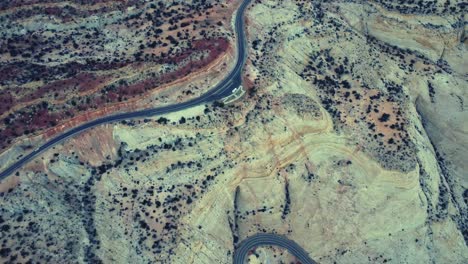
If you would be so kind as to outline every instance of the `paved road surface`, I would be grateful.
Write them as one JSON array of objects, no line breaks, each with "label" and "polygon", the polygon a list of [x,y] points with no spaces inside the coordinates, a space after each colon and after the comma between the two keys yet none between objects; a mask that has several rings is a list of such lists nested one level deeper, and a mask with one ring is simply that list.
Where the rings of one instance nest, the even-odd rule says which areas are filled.
[{"label": "paved road surface", "polygon": [[127,119],[149,117],[157,115],[165,114],[189,108],[197,105],[209,103],[223,98],[231,94],[232,90],[241,84],[241,75],[243,67],[245,63],[247,53],[246,50],[246,42],[244,28],[244,20],[243,18],[244,12],[251,0],[244,0],[238,9],[235,22],[235,30],[237,34],[237,46],[238,48],[237,61],[234,68],[225,79],[224,79],[217,85],[206,93],[199,97],[182,103],[155,108],[137,111],[118,114],[100,118],[81,125],[71,129],[59,135],[40,146],[8,167],[0,173],[0,181],[7,177],[36,156],[56,144],[61,142],[70,137],[96,126],[107,123],[119,121]]},{"label": "paved road surface", "polygon": [[303,249],[296,243],[294,241],[290,240],[283,236],[274,234],[264,233],[254,235],[243,240],[235,251],[233,263],[236,264],[244,264],[248,253],[253,247],[264,246],[279,246],[286,249],[293,255],[303,264],[316,264],[316,262],[310,258],[307,252]]}]

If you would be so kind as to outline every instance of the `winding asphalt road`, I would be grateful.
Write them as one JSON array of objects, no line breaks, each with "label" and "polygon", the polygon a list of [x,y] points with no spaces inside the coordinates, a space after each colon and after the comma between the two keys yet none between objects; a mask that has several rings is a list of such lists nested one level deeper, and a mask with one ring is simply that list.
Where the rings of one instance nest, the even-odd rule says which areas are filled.
[{"label": "winding asphalt road", "polygon": [[316,264],[316,262],[310,258],[307,252],[303,249],[296,243],[294,241],[290,240],[283,236],[274,234],[266,233],[254,235],[243,240],[237,248],[234,253],[234,257],[233,264],[244,264],[246,260],[247,255],[253,247],[262,246],[267,246],[271,245],[278,246],[282,247],[286,249],[292,254],[303,264]]},{"label": "winding asphalt road", "polygon": [[20,159],[0,173],[0,181],[7,177],[39,154],[43,152],[56,144],[61,142],[68,138],[78,134],[86,130],[99,125],[128,119],[149,117],[157,115],[165,114],[185,109],[202,104],[209,103],[223,98],[231,94],[232,90],[240,86],[242,70],[247,57],[243,15],[246,8],[251,0],[244,0],[238,9],[235,22],[235,31],[237,34],[237,45],[238,49],[236,65],[226,78],[206,93],[199,97],[182,103],[155,108],[106,116],[80,125],[65,132],[48,141]]},{"label": "winding asphalt road", "polygon": [[[61,142],[88,129],[102,124],[135,118],[141,118],[154,116],[182,110],[198,105],[212,102],[223,98],[231,94],[232,90],[241,85],[241,73],[246,60],[246,39],[245,39],[243,14],[251,0],[244,0],[238,10],[235,22],[235,30],[237,34],[237,45],[238,49],[236,65],[226,78],[213,88],[206,93],[199,97],[182,103],[138,111],[123,113],[100,118],[86,123],[71,129],[59,135],[40,146],[11,165],[0,173],[0,181],[6,178],[22,166],[38,155],[56,144]],[[239,264],[243,263],[250,249],[255,246],[266,245],[275,245],[285,248],[299,259],[304,264],[316,264],[301,247],[294,242],[282,236],[271,234],[258,234],[244,240],[236,250],[234,256],[234,263]]]}]

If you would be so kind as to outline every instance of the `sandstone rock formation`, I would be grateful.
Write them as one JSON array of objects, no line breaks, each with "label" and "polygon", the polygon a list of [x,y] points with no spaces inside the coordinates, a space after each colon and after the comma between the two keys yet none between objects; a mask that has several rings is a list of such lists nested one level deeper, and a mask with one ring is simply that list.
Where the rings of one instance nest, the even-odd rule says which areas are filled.
[{"label": "sandstone rock formation", "polygon": [[[116,123],[92,129],[50,150],[1,183],[1,261],[86,262],[146,263],[231,263],[236,244],[248,236],[261,232],[272,232],[284,235],[300,244],[318,263],[466,263],[468,258],[467,171],[468,129],[466,63],[466,40],[464,36],[463,4],[436,5],[429,1],[419,1],[432,8],[423,12],[413,4],[407,4],[407,10],[388,1],[355,2],[275,1],[254,1],[247,13],[249,40],[249,60],[244,73],[247,92],[244,98],[227,106],[205,105],[160,117]],[[249,257],[250,261],[275,260],[294,261],[293,257],[279,249],[259,248]]]}]

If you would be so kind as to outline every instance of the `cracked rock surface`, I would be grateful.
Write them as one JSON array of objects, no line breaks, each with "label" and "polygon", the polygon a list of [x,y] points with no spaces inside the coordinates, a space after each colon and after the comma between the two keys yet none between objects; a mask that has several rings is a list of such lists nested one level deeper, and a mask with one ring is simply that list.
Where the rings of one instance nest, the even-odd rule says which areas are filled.
[{"label": "cracked rock surface", "polygon": [[[0,184],[1,197],[0,222],[1,262],[25,262],[32,260],[41,262],[146,263],[231,263],[235,247],[243,239],[256,233],[270,232],[284,235],[298,243],[319,263],[466,263],[468,258],[468,190],[468,129],[466,53],[466,5],[453,1],[423,1],[403,3],[392,1],[255,1],[246,12],[249,49],[249,56],[244,75],[245,97],[227,106],[205,105],[160,117],[114,123],[92,129],[49,150]],[[260,247],[251,251],[250,263],[265,261],[294,261],[294,257],[278,248]]]}]

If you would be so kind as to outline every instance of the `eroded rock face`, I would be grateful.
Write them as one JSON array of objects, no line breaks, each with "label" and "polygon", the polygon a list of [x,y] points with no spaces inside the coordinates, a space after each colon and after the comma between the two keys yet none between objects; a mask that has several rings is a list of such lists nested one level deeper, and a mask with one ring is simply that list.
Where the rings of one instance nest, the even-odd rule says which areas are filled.
[{"label": "eroded rock face", "polygon": [[[422,21],[429,18],[414,11],[410,16],[402,14],[387,4],[359,4],[346,2],[314,3],[307,1],[258,1],[247,11],[250,51],[245,77],[249,91],[240,101],[225,107],[203,106],[152,119],[127,121],[90,130],[45,153],[15,175],[2,182],[1,230],[2,234],[1,260],[39,260],[51,262],[92,262],[231,263],[235,245],[248,236],[261,232],[271,232],[285,235],[299,244],[319,263],[463,263],[468,259],[466,216],[467,209],[466,144],[467,129],[465,68],[455,60],[440,58],[439,41],[432,37],[443,31],[446,36],[457,34],[457,25],[447,24],[442,27],[427,27]],[[249,257],[252,263],[258,260],[295,260],[279,249],[259,248]],[[453,54],[461,63],[466,47],[463,41],[445,46],[445,54]],[[458,12],[433,11],[431,21],[456,21]],[[406,29],[422,27],[426,30],[413,34]],[[372,21],[374,28],[364,29]]]}]

